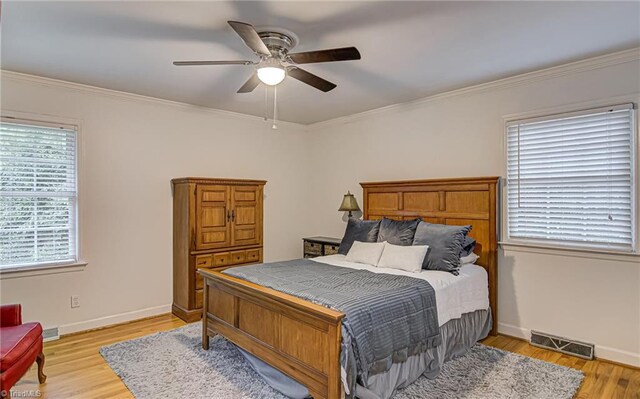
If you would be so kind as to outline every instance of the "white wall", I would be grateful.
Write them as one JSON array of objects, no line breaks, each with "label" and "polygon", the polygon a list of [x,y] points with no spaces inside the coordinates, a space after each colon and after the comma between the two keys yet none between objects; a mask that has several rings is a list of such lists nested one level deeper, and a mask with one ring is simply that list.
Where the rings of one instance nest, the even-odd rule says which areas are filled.
[{"label": "white wall", "polygon": [[[315,156],[310,170],[322,171],[314,175],[313,213],[322,217],[311,218],[317,234],[340,236],[346,227],[341,214],[336,211],[343,194],[348,190],[357,194],[360,205],[362,192],[358,182],[371,181],[473,176],[503,176],[503,159],[504,115],[534,112],[556,107],[582,107],[588,104],[615,102],[623,96],[638,103],[640,90],[640,65],[637,54],[632,61],[592,62],[586,66],[581,64],[478,88],[465,90],[416,102],[314,125],[309,130]],[[640,257],[623,260],[609,260],[501,249],[499,257],[499,331],[528,338],[528,330],[533,329],[596,343],[598,356],[640,366]]]},{"label": "white wall", "polygon": [[[81,178],[79,192],[81,210],[80,221],[82,260],[90,262],[84,271],[31,277],[4,279],[0,282],[2,303],[22,302],[25,320],[40,320],[45,327],[60,326],[63,333],[170,311],[172,299],[172,203],[170,178],[186,176],[225,177],[265,179],[265,260],[288,259],[300,256],[303,224],[299,223],[306,215],[309,191],[306,136],[301,125],[281,123],[279,130],[272,130],[270,124],[259,119],[115,93],[2,73],[2,110],[24,112],[76,119],[81,122]],[[81,308],[70,309],[71,294],[80,294]]]},{"label": "white wall", "polygon": [[[430,98],[422,101],[305,127],[286,123],[276,132],[261,120],[122,95],[41,80],[2,76],[2,109],[81,119],[84,144],[81,189],[83,258],[90,262],[85,271],[0,281],[1,303],[22,302],[27,319],[39,319],[47,326],[61,326],[67,332],[168,311],[171,300],[171,178],[188,175],[266,179],[265,222],[265,260],[299,257],[301,236],[315,234],[342,236],[345,224],[337,208],[345,190],[352,190],[361,202],[360,181],[503,175],[503,119],[504,115],[544,112],[557,107],[577,107],[625,99],[640,102],[640,62],[637,56],[600,60]],[[640,366],[640,261],[569,256],[562,254],[501,250],[499,260],[499,331],[525,337],[531,328],[596,343],[598,356]],[[80,294],[82,307],[70,310],[69,295]]]}]

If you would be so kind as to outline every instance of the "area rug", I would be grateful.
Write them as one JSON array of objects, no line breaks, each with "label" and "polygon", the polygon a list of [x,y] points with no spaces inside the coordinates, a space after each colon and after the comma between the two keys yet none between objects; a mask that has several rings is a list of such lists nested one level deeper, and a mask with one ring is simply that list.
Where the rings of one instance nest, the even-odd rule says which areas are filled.
[{"label": "area rug", "polygon": [[[201,349],[201,323],[195,323],[177,329],[119,343],[101,348],[100,353],[137,399],[179,398],[287,399],[281,394],[267,385],[232,344],[218,336],[211,339],[209,351]],[[432,380],[422,377],[413,384],[395,394],[394,399],[451,399],[456,398],[473,399],[520,398],[569,399],[574,396],[584,377],[580,371],[496,349],[477,343],[466,355],[446,363],[438,377]]]}]

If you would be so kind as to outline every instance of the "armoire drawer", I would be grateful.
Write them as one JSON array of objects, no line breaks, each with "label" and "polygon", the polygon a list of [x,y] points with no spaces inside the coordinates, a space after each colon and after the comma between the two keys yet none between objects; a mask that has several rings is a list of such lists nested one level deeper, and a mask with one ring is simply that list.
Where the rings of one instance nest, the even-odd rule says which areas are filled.
[{"label": "armoire drawer", "polygon": [[211,267],[213,266],[212,262],[212,258],[211,255],[198,255],[200,256],[196,256],[196,268]]},{"label": "armoire drawer", "polygon": [[218,253],[213,255],[213,267],[222,267],[227,266],[232,264],[231,260],[231,256],[229,252],[225,252],[221,253]]},{"label": "armoire drawer", "polygon": [[231,259],[231,263],[234,264],[238,264],[245,263],[246,255],[246,251],[242,250],[244,251],[236,251],[230,252]]},{"label": "armoire drawer", "polygon": [[251,249],[246,251],[246,262],[249,263],[253,263],[260,262],[261,256],[261,249]]}]

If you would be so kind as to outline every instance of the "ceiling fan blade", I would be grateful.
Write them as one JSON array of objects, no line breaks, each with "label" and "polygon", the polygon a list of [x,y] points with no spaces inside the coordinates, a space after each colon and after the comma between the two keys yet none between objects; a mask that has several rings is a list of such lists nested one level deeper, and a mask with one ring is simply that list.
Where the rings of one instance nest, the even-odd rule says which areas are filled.
[{"label": "ceiling fan blade", "polygon": [[346,47],[344,48],[340,48],[323,50],[306,52],[288,54],[288,57],[297,64],[316,63],[341,61],[354,60],[358,60],[362,58],[356,47]]},{"label": "ceiling fan blade", "polygon": [[256,63],[249,61],[175,61],[172,63],[176,66],[192,66],[213,65],[251,65]]},{"label": "ceiling fan blade", "polygon": [[324,92],[328,92],[336,87],[336,85],[311,73],[297,67],[293,67],[288,70],[288,75],[294,78],[315,88]]},{"label": "ceiling fan blade", "polygon": [[256,53],[268,56],[271,56],[271,53],[265,44],[259,36],[257,32],[253,26],[249,24],[241,22],[235,21],[228,21],[228,23],[234,30],[242,39],[246,45]]},{"label": "ceiling fan blade", "polygon": [[253,91],[260,83],[260,81],[256,73],[254,73],[237,92],[238,93],[248,93]]}]

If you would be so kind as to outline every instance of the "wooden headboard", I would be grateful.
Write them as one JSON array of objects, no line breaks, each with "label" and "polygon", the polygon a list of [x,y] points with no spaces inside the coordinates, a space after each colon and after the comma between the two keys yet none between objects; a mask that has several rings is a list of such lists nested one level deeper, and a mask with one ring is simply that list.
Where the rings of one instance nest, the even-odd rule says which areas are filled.
[{"label": "wooden headboard", "polygon": [[360,183],[363,188],[363,199],[364,219],[380,219],[384,217],[399,220],[413,219],[419,217],[428,222],[433,223],[455,225],[472,225],[471,235],[480,245],[476,252],[480,257],[476,263],[488,270],[489,300],[493,316],[493,326],[491,334],[495,335],[497,331],[497,221],[498,177],[479,177],[477,178],[461,178]]}]

